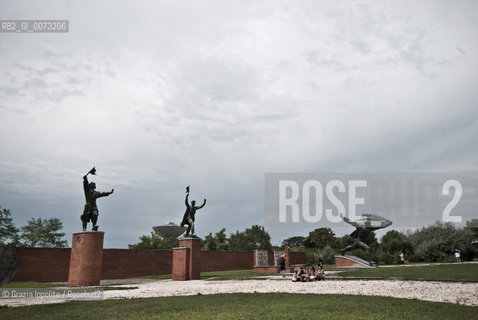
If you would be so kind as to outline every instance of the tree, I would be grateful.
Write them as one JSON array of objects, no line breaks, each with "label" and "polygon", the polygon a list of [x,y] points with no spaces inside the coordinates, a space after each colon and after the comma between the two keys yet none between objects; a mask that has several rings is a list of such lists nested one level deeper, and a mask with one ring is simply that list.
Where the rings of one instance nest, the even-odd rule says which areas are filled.
[{"label": "tree", "polygon": [[254,224],[251,228],[247,228],[242,232],[237,231],[235,234],[231,234],[228,240],[230,245],[231,250],[239,250],[250,251],[258,249],[267,250],[271,250],[270,235],[265,231],[263,227]]},{"label": "tree", "polygon": [[434,224],[420,229],[412,233],[409,233],[408,238],[415,250],[415,254],[412,258],[412,260],[416,261],[439,262],[454,261],[454,252],[457,247],[461,251],[461,256],[462,260],[471,260],[475,253],[475,249],[472,244],[473,236],[472,230],[466,227],[461,229],[457,228],[450,222],[444,223],[439,221]]},{"label": "tree", "polygon": [[65,235],[65,233],[57,232],[63,228],[62,222],[57,218],[44,219],[40,218],[36,219],[32,218],[28,221],[26,226],[21,227],[22,235],[20,236],[21,246],[28,247],[55,248],[62,248],[67,247],[67,241],[62,239]]},{"label": "tree", "polygon": [[355,239],[353,238],[348,234],[344,235],[344,236],[336,238],[334,242],[332,247],[337,250],[339,250],[351,245],[355,242]]},{"label": "tree", "polygon": [[477,240],[478,238],[478,219],[476,218],[474,218],[466,222],[466,226],[465,229],[468,229],[472,234],[475,240]]},{"label": "tree", "polygon": [[305,246],[307,247],[314,248],[323,248],[328,245],[331,246],[333,245],[335,238],[335,233],[329,228],[318,228],[309,233],[308,237],[305,240]]},{"label": "tree", "polygon": [[413,254],[413,247],[410,241],[408,240],[406,235],[396,230],[390,230],[383,236],[379,245],[381,249],[390,254],[397,255],[402,252],[406,255]]},{"label": "tree", "polygon": [[158,234],[152,231],[150,236],[146,235],[139,236],[140,242],[133,244],[129,244],[128,247],[130,249],[171,249],[179,246],[179,240],[175,237],[163,237]]},{"label": "tree", "polygon": [[329,244],[322,249],[318,251],[318,255],[322,257],[324,263],[329,264],[334,264],[335,262],[335,251]]},{"label": "tree", "polygon": [[413,255],[414,250],[412,245],[405,234],[400,232],[396,230],[389,230],[381,239],[379,246],[374,255],[376,260],[376,261],[387,264],[393,264],[399,262],[399,257],[400,251],[404,253],[406,259]]},{"label": "tree", "polygon": [[286,245],[284,244],[287,243],[288,243],[290,247],[304,247],[304,245],[306,238],[302,236],[295,236],[286,239],[282,241],[282,246]]},{"label": "tree", "polygon": [[0,245],[14,244],[18,244],[18,235],[19,229],[15,227],[11,214],[10,210],[5,208],[0,208]]},{"label": "tree", "polygon": [[222,228],[219,232],[215,233],[214,237],[211,232],[207,235],[202,243],[202,246],[204,250],[228,250],[229,248],[229,244],[227,240],[228,240],[226,234],[226,229]]}]

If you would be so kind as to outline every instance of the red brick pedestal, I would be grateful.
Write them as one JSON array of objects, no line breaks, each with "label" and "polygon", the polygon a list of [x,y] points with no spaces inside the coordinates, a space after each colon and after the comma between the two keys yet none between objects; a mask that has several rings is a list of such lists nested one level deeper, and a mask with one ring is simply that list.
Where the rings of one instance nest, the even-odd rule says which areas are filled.
[{"label": "red brick pedestal", "polygon": [[179,240],[180,247],[177,248],[173,248],[172,277],[172,280],[196,280],[200,279],[201,265],[200,254],[201,256],[201,247],[200,238],[186,238]]},{"label": "red brick pedestal", "polygon": [[100,284],[102,265],[103,246],[104,232],[83,232],[79,233],[74,233],[73,235],[68,282],[68,286],[92,286]]},{"label": "red brick pedestal", "polygon": [[286,269],[291,266],[290,261],[289,246],[290,245],[286,242],[284,246],[284,254],[286,265]]},{"label": "red brick pedestal", "polygon": [[368,262],[362,259],[352,256],[344,255],[346,256],[336,255],[335,258],[335,265],[338,267],[355,267],[353,268],[360,267],[371,267]]}]

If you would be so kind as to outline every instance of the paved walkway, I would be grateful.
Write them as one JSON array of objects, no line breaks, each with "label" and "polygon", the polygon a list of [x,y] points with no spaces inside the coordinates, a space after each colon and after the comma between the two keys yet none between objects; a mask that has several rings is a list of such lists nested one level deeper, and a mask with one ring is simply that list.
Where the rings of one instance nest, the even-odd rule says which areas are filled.
[{"label": "paved walkway", "polygon": [[[288,278],[274,277],[264,280],[200,280],[186,281],[156,280],[117,285],[113,287],[123,288],[123,290],[108,290],[103,292],[103,299],[122,299],[170,296],[183,296],[201,294],[242,293],[248,293],[257,292],[262,293],[273,292],[307,294],[344,294],[393,297],[431,301],[454,303],[473,306],[478,306],[478,283],[437,282],[429,281],[370,280],[330,280],[306,283],[292,283]],[[62,298],[36,299],[17,299],[0,299],[0,305],[17,306],[37,304],[65,302]]]}]

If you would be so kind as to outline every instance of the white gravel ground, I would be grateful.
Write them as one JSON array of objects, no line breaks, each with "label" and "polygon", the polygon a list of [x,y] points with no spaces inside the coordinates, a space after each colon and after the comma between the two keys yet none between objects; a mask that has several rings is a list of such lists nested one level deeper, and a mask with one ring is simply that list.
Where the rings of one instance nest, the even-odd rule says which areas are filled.
[{"label": "white gravel ground", "polygon": [[[421,281],[377,280],[330,280],[307,283],[293,283],[289,280],[277,278],[264,280],[231,280],[223,281],[203,280],[183,281],[161,280],[145,283],[120,285],[116,287],[138,287],[137,289],[125,290],[108,290],[103,292],[103,299],[124,299],[169,296],[183,296],[201,294],[236,293],[246,293],[257,292],[261,293],[274,292],[308,294],[350,294],[354,295],[383,296],[441,302],[456,303],[473,306],[478,306],[478,283],[437,282]],[[64,299],[0,299],[0,305],[17,306],[35,304],[64,302]]]}]

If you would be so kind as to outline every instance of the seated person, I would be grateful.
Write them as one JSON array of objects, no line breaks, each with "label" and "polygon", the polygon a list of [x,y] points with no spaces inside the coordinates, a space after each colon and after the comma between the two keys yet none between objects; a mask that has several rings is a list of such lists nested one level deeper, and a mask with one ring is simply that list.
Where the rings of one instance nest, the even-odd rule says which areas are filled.
[{"label": "seated person", "polygon": [[299,273],[298,273],[300,281],[303,282],[305,282],[307,278],[306,275],[306,273],[303,266],[301,266],[300,269]]},{"label": "seated person", "polygon": [[292,282],[297,282],[299,281],[298,270],[295,270],[293,275],[292,278]]},{"label": "seated person", "polygon": [[313,266],[310,270],[309,275],[309,281],[315,281],[316,271],[314,267]]},{"label": "seated person", "polygon": [[319,267],[316,273],[316,278],[318,281],[323,280],[325,280],[325,273],[323,267],[319,266]]}]

